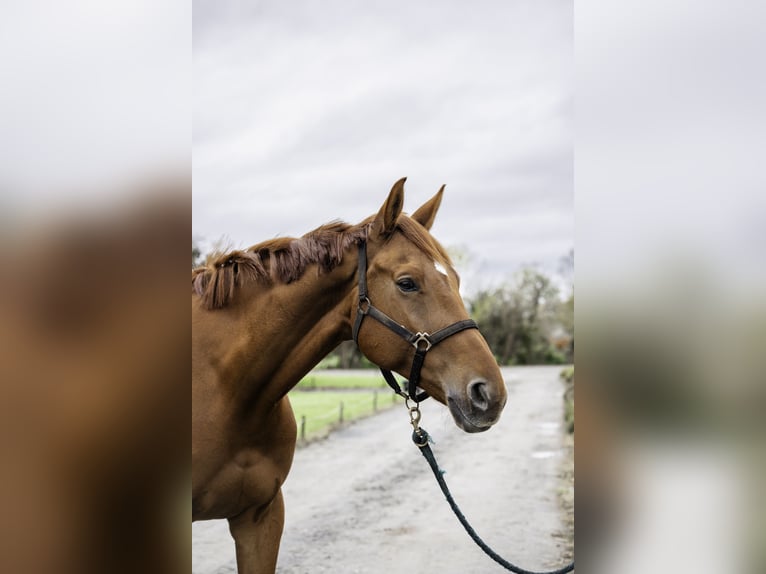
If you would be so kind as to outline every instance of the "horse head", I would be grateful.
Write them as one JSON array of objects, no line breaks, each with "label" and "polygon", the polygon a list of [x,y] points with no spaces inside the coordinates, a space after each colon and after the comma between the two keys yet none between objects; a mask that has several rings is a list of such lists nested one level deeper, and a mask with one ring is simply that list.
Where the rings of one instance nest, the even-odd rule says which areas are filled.
[{"label": "horse head", "polygon": [[[387,199],[378,213],[367,220],[368,231],[364,254],[360,254],[359,304],[352,312],[352,320],[355,324],[354,334],[361,352],[380,367],[409,377],[413,371],[411,367],[421,353],[418,386],[435,399],[449,408],[457,426],[467,432],[486,431],[498,420],[507,398],[506,388],[496,361],[486,342],[470,320],[459,291],[460,280],[445,249],[429,234],[443,196],[444,186],[433,197],[410,216],[402,213],[404,178],[395,183]],[[437,335],[433,342],[428,338],[437,333],[447,334],[443,338]],[[377,319],[361,321],[368,313]]]}]

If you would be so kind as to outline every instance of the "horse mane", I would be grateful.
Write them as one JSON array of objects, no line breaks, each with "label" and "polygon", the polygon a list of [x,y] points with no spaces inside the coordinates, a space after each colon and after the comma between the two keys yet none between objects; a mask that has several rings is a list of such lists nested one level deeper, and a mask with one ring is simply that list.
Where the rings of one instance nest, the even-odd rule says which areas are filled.
[{"label": "horse mane", "polygon": [[288,284],[300,278],[310,264],[318,264],[320,273],[330,272],[341,263],[346,248],[367,238],[368,224],[354,225],[337,221],[322,226],[298,238],[277,238],[260,243],[243,250],[236,250],[224,253],[216,252],[207,257],[205,264],[191,271],[193,291],[201,298],[204,308],[209,310],[223,308],[229,304],[238,285],[254,282],[268,283],[277,282]]},{"label": "horse mane", "polygon": [[[203,307],[208,310],[224,308],[230,303],[238,286],[253,282],[270,283],[277,282],[288,284],[301,278],[309,265],[317,264],[319,273],[328,273],[340,264],[347,248],[366,240],[373,216],[357,225],[353,225],[339,221],[332,222],[307,233],[299,238],[277,238],[257,244],[246,249],[211,253],[201,267],[192,270],[192,290],[200,297]],[[420,249],[435,260],[440,260],[451,265],[450,259],[444,248],[419,224],[405,215],[397,220],[397,229]]]}]

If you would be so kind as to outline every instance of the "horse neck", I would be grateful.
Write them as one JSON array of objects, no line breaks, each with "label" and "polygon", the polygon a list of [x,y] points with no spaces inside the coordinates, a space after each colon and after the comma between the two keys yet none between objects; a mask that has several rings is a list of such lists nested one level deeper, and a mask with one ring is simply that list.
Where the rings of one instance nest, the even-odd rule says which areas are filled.
[{"label": "horse neck", "polygon": [[246,404],[250,411],[254,403],[269,407],[277,402],[332,349],[344,340],[350,338],[352,298],[356,278],[357,260],[356,250],[349,250],[342,263],[331,272],[319,274],[315,266],[309,266],[301,278],[289,284],[275,285],[265,292],[250,298],[243,316],[247,318],[242,326],[248,334],[239,341],[246,341],[241,350],[245,357],[255,357],[247,364],[240,362],[244,370],[237,379],[247,381],[242,391],[249,396],[239,397],[240,404]]}]

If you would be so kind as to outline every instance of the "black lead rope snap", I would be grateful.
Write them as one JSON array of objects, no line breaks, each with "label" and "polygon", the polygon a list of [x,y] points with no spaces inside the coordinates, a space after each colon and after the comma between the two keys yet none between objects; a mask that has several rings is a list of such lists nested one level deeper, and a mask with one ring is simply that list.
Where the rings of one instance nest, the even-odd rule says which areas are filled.
[{"label": "black lead rope snap", "polygon": [[412,434],[412,439],[415,445],[422,449],[423,447],[427,446],[431,439],[429,434],[423,428],[419,428],[414,430]]}]

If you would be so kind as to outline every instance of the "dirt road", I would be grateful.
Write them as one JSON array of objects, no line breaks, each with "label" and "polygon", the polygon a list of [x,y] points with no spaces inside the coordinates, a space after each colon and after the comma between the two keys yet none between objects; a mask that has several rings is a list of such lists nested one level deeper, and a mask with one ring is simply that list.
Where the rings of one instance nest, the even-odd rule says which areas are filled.
[{"label": "dirt road", "polygon": [[[475,546],[452,514],[424,459],[411,442],[407,413],[402,406],[357,423],[322,441],[297,451],[293,468],[285,486],[286,522],[277,572],[281,574],[339,573],[396,574],[410,571],[445,574],[480,574],[504,571]],[[499,553],[525,569],[546,569],[560,565],[564,542],[553,535],[564,528],[557,500],[557,476],[563,451],[562,392],[558,367],[505,368],[503,372],[509,389],[508,403],[500,422],[488,432],[470,436],[456,428],[446,408],[429,400],[423,404],[423,424],[435,441],[433,448],[456,500],[479,534]],[[193,574],[216,574],[236,572],[233,544],[225,521],[208,521],[193,524]]]}]

